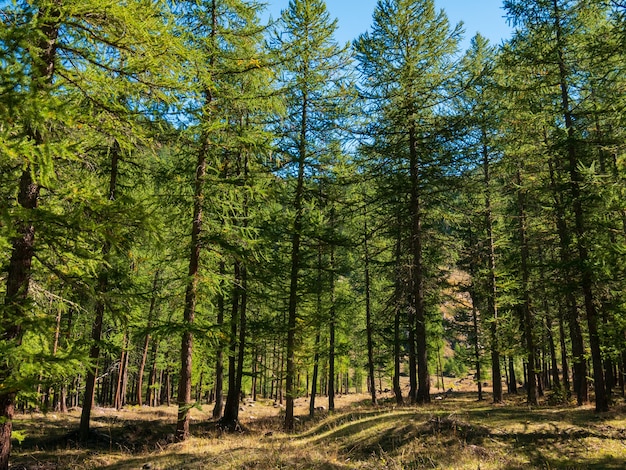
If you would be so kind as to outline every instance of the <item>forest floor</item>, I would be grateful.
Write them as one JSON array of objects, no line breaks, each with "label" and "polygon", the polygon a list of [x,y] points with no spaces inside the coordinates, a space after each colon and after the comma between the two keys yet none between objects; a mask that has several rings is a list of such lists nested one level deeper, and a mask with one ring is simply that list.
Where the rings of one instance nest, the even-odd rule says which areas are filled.
[{"label": "forest floor", "polygon": [[[130,470],[201,469],[407,469],[430,468],[453,469],[626,469],[626,407],[622,399],[607,413],[596,414],[591,406],[576,407],[571,405],[527,407],[522,396],[507,396],[504,405],[492,405],[488,399],[478,403],[475,392],[453,390],[445,395],[433,395],[433,403],[425,406],[395,406],[389,394],[385,394],[380,405],[373,407],[365,394],[344,395],[336,399],[336,412],[318,411],[315,419],[308,419],[308,402],[304,397],[296,401],[297,431],[291,435],[281,432],[283,409],[269,401],[243,401],[240,414],[243,431],[232,434],[221,433],[211,418],[211,405],[193,410],[192,439],[182,443],[174,442],[176,407],[128,407],[123,410],[96,408],[92,415],[93,441],[83,447],[75,441],[81,410],[73,410],[66,414],[19,414],[13,428],[25,438],[21,443],[14,442],[11,468],[24,470],[79,469],[97,468]],[[326,398],[319,397],[319,405],[326,405]]]}]

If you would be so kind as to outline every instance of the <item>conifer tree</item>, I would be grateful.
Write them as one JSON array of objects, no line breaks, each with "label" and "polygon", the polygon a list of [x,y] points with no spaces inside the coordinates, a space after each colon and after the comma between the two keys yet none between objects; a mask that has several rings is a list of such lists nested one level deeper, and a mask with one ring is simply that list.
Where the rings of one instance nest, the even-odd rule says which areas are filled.
[{"label": "conifer tree", "polygon": [[[576,107],[588,100],[590,91],[585,85],[585,76],[593,76],[593,70],[584,69],[590,57],[585,56],[585,34],[593,33],[590,24],[605,15],[603,8],[595,3],[582,0],[551,0],[529,2],[505,1],[505,7],[515,25],[523,26],[524,30],[518,30],[506,51],[512,55],[509,63],[515,63],[520,73],[527,74],[527,83],[534,82],[537,90],[544,91],[543,108],[548,120],[546,126],[547,144],[554,155],[553,170],[565,189],[564,207],[558,211],[561,226],[560,233],[563,256],[567,259],[571,253],[575,268],[574,278],[582,298],[591,351],[597,411],[606,411],[609,406],[604,377],[600,313],[598,309],[598,297],[597,272],[593,271],[592,241],[594,237],[590,222],[593,212],[586,202],[591,197],[585,184],[581,165],[589,167],[595,157],[584,142],[586,120],[577,114],[583,109]],[[558,93],[553,93],[547,84],[556,84]],[[575,325],[576,319],[572,309],[570,326]],[[580,357],[574,357],[575,365],[580,361]]]},{"label": "conifer tree", "polygon": [[[255,230],[250,224],[252,207],[262,192],[263,177],[258,174],[264,170],[260,164],[268,153],[270,138],[264,127],[270,114],[276,111],[269,89],[271,74],[261,46],[262,30],[257,17],[258,5],[254,2],[211,0],[192,5],[185,11],[184,24],[193,34],[189,39],[189,47],[195,51],[189,62],[189,70],[198,86],[197,93],[200,106],[192,111],[193,122],[185,134],[196,154],[194,185],[194,210],[192,218],[191,251],[184,316],[186,331],[183,336],[181,356],[182,365],[179,386],[178,439],[185,439],[189,433],[192,375],[192,333],[198,296],[197,285],[200,275],[200,255],[207,243],[211,243],[220,257],[202,263],[212,274],[212,290],[217,291],[218,323],[222,326],[226,298],[224,286],[232,282],[229,346],[229,386],[225,410],[219,424],[226,429],[238,428],[238,404],[241,390],[246,342],[246,308],[248,300],[248,261],[253,259]],[[233,265],[233,276],[229,279],[227,265]],[[220,405],[216,405],[216,417],[221,414]]]},{"label": "conifer tree", "polygon": [[293,220],[291,228],[291,252],[290,281],[287,320],[287,341],[286,398],[285,428],[290,431],[294,428],[293,406],[296,395],[296,332],[299,315],[298,311],[299,279],[302,266],[301,254],[304,226],[304,208],[306,204],[305,180],[314,170],[316,163],[332,143],[338,122],[334,110],[341,102],[341,97],[345,96],[344,69],[348,60],[345,47],[341,47],[332,39],[336,26],[336,21],[331,20],[323,0],[292,0],[282,15],[282,26],[285,31],[279,31],[272,46],[280,50],[282,55],[281,80],[286,92],[287,117],[282,127],[286,129],[279,142],[279,149],[285,160],[283,171],[294,183],[292,199]]},{"label": "conifer tree", "polygon": [[[93,266],[85,248],[89,241],[105,236],[103,227],[82,216],[85,211],[109,216],[116,210],[109,210],[90,180],[78,182],[77,175],[93,176],[94,172],[83,171],[91,164],[99,164],[99,151],[102,143],[117,141],[122,149],[133,147],[145,136],[140,121],[147,122],[146,110],[167,100],[165,89],[173,84],[171,72],[161,74],[157,69],[170,61],[164,50],[176,51],[176,42],[168,31],[166,5],[157,4],[147,10],[142,2],[128,2],[123,5],[104,5],[100,2],[83,2],[78,9],[73,2],[43,1],[17,2],[10,6],[3,5],[1,43],[3,64],[11,65],[11,69],[3,69],[2,86],[7,92],[8,107],[0,106],[7,122],[12,122],[17,132],[2,132],[2,148],[8,151],[10,171],[21,174],[15,193],[17,205],[13,205],[11,225],[15,227],[12,260],[8,267],[1,333],[11,347],[7,352],[0,379],[7,394],[0,393],[3,409],[1,466],[7,466],[12,411],[15,394],[22,387],[17,380],[20,371],[29,361],[20,345],[27,332],[35,334],[46,319],[29,326],[21,320],[27,308],[36,308],[29,293],[29,284],[34,268],[48,270],[68,284],[78,285],[87,299],[90,287],[84,278],[84,272]],[[61,242],[69,232],[75,237],[74,244]],[[77,275],[81,263],[83,278]],[[40,263],[32,264],[35,254]],[[43,195],[47,204],[39,205]]]},{"label": "conifer tree", "polygon": [[410,238],[411,268],[409,318],[409,353],[411,388],[409,394],[411,402],[426,403],[430,402],[430,380],[427,349],[427,310],[425,286],[428,279],[425,256],[426,186],[436,184],[437,175],[444,167],[439,140],[435,128],[443,124],[437,115],[441,106],[450,98],[450,86],[454,73],[455,59],[461,32],[460,25],[451,30],[444,12],[435,12],[434,2],[427,0],[380,0],[375,9],[371,31],[362,35],[356,40],[355,45],[364,83],[364,92],[371,102],[368,112],[376,115],[378,126],[371,136],[373,140],[387,146],[385,152],[392,152],[406,176],[409,189],[408,213],[410,220]]}]

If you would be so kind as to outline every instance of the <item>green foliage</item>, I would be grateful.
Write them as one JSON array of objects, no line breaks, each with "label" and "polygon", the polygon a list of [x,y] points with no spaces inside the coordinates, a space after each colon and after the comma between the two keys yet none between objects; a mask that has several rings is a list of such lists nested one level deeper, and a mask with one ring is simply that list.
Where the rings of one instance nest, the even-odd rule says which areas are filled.
[{"label": "green foliage", "polygon": [[28,436],[25,431],[17,430],[12,430],[11,435],[11,439],[13,439],[17,442],[20,446],[23,442]]},{"label": "green foliage", "polygon": [[[624,9],[619,4],[578,0],[505,1],[507,14],[517,30],[499,49],[477,34],[465,55],[459,49],[463,25],[452,26],[431,0],[385,0],[377,3],[371,28],[348,47],[332,39],[337,25],[321,0],[291,0],[278,22],[266,29],[259,23],[257,2],[222,0],[189,2],[17,0],[0,5],[0,199],[0,280],[7,286],[10,258],[24,225],[32,223],[36,237],[25,301],[16,309],[0,289],[0,337],[19,331],[10,341],[0,341],[0,387],[19,392],[19,402],[39,406],[50,389],[80,390],[78,378],[97,366],[88,356],[96,305],[105,306],[99,375],[101,389],[116,387],[122,352],[129,351],[129,380],[135,380],[147,344],[143,389],[177,388],[180,335],[191,331],[195,339],[193,382],[203,397],[215,388],[215,352],[234,344],[229,315],[238,329],[241,318],[231,305],[245,287],[247,331],[244,347],[244,387],[250,387],[253,375],[278,395],[284,377],[291,288],[297,305],[294,315],[294,376],[311,372],[318,352],[321,375],[328,375],[330,325],[335,328],[335,369],[357,385],[366,364],[364,240],[368,240],[369,286],[375,369],[388,381],[393,374],[395,323],[398,319],[398,359],[405,368],[411,331],[424,324],[426,336],[416,342],[432,351],[454,344],[454,356],[444,361],[444,374],[462,376],[490,359],[492,350],[515,359],[528,355],[528,334],[545,359],[572,359],[574,345],[596,344],[607,367],[622,362],[626,348],[625,121]],[[200,250],[194,323],[184,322],[194,201],[204,214],[195,249]],[[20,181],[28,175],[40,192],[35,210],[19,201]],[[588,304],[597,310],[597,335],[586,319]],[[558,387],[548,400],[560,404],[569,391]],[[206,176],[197,178],[199,156],[206,162]],[[580,287],[589,278],[592,303]],[[246,279],[235,276],[234,266],[245,267]],[[418,306],[425,322],[415,321]],[[439,358],[430,353],[431,368]]]}]

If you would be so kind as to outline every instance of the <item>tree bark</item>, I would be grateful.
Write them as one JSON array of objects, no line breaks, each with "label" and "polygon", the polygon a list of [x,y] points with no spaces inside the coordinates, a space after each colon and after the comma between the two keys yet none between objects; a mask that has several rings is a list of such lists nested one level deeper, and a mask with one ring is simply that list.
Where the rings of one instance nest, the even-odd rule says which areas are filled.
[{"label": "tree bark", "polygon": [[411,394],[411,401],[421,404],[430,403],[430,378],[428,366],[426,320],[424,286],[423,249],[422,212],[421,208],[420,191],[419,159],[417,149],[418,142],[414,122],[410,122],[409,126],[410,186],[411,245],[412,261],[412,298],[415,318],[414,324],[410,324],[410,331],[414,331],[415,337],[415,351],[417,370],[417,390]]},{"label": "tree bark", "polygon": [[[27,313],[32,263],[35,249],[35,222],[28,217],[16,222],[16,236],[12,241],[11,255],[7,272],[3,314],[0,335],[0,341],[18,348],[21,344],[24,333],[21,320]],[[35,93],[48,87],[52,82],[54,76],[60,16],[59,7],[61,1],[56,1],[48,8],[37,13],[43,20],[38,30],[42,33],[38,36],[39,42],[34,49],[40,52],[35,61],[31,78],[33,83],[31,92]],[[18,390],[13,386],[5,387],[0,393],[0,470],[8,470],[11,445],[12,422],[15,409],[15,400]],[[39,184],[31,178],[35,169],[29,164],[23,171],[20,178],[17,203],[31,215],[37,207],[40,190]],[[12,366],[2,361],[0,368],[0,384],[6,384],[13,374]],[[38,130],[26,129],[29,136],[36,145],[40,146],[44,144],[44,138]]]},{"label": "tree bark", "polygon": [[371,307],[371,294],[370,277],[368,236],[367,215],[367,207],[364,203],[364,237],[363,241],[364,251],[364,263],[366,315],[367,353],[368,351],[368,369],[370,389],[371,399],[373,405],[377,404],[375,377],[373,346],[372,316]]},{"label": "tree bark", "polygon": [[[87,373],[85,392],[79,427],[79,438],[83,443],[89,438],[91,409],[93,405],[98,362],[100,355],[100,346],[105,309],[105,297],[107,293],[109,284],[108,269],[107,265],[102,265],[98,276],[97,289],[97,297],[95,305],[95,318],[92,326],[91,343],[89,356],[91,367]],[[116,197],[117,189],[118,168],[121,150],[118,142],[114,140],[111,151],[111,166],[109,182],[108,201],[114,201]],[[109,257],[111,249],[111,242],[105,241],[101,250],[105,264]]]},{"label": "tree bark", "polygon": [[600,340],[598,328],[599,324],[599,318],[595,302],[592,276],[589,264],[589,257],[586,239],[587,231],[585,225],[581,188],[582,178],[578,170],[578,161],[574,130],[573,117],[570,105],[570,97],[567,68],[564,57],[564,49],[561,22],[561,13],[557,0],[553,0],[556,37],[556,45],[558,54],[559,82],[561,93],[561,103],[567,138],[566,144],[570,191],[572,196],[572,206],[574,217],[579,266],[581,271],[581,286],[586,314],[592,360],[595,396],[595,408],[597,412],[609,411],[609,402],[606,389]]},{"label": "tree bark", "polygon": [[302,202],[304,187],[304,169],[305,165],[308,119],[308,100],[306,92],[302,98],[301,113],[301,121],[299,149],[297,165],[298,165],[298,172],[294,202],[295,215],[292,235],[290,284],[289,295],[288,318],[287,325],[288,329],[287,342],[287,367],[285,384],[286,390],[285,430],[289,432],[294,431],[294,407],[295,391],[294,387],[295,369],[295,344],[297,311],[298,283],[300,263],[300,249],[303,213]]}]

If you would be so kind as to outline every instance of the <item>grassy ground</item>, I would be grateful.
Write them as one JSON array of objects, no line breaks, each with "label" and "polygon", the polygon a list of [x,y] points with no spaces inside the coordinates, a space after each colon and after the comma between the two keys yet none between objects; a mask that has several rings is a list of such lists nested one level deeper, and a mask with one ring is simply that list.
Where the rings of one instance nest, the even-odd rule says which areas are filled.
[{"label": "grassy ground", "polygon": [[300,398],[296,412],[301,414],[296,434],[281,433],[281,409],[263,401],[244,404],[241,415],[244,432],[223,435],[210,420],[210,407],[193,411],[192,439],[183,443],[174,443],[173,434],[176,412],[174,407],[154,409],[131,407],[120,412],[108,409],[95,409],[93,416],[94,438],[88,445],[82,446],[75,442],[80,413],[18,415],[14,428],[26,436],[21,444],[15,442],[12,463],[13,469],[156,469],[413,469],[430,468],[455,469],[626,469],[626,406],[619,404],[609,413],[595,414],[592,407],[565,406],[528,408],[521,398],[509,399],[506,404],[497,406],[475,400],[475,394],[454,392],[430,405],[421,407],[394,407],[390,400],[377,407],[368,406],[366,395],[347,395],[338,401],[339,409],[331,414],[321,411],[314,421],[306,418],[306,400]]}]

